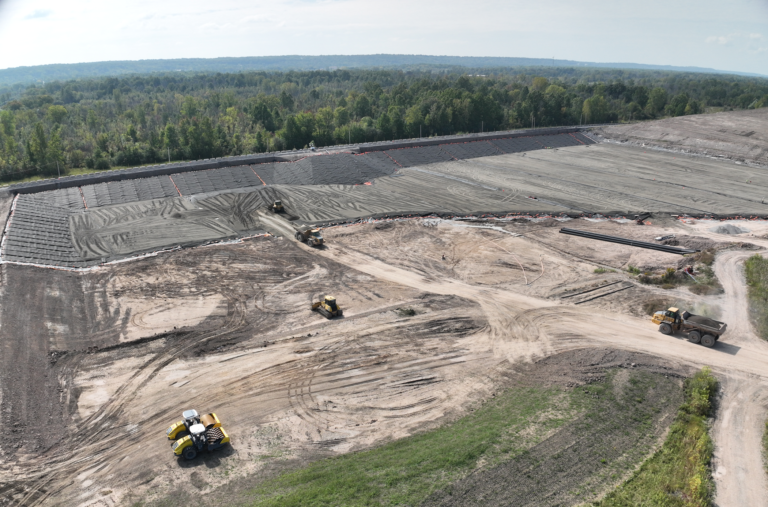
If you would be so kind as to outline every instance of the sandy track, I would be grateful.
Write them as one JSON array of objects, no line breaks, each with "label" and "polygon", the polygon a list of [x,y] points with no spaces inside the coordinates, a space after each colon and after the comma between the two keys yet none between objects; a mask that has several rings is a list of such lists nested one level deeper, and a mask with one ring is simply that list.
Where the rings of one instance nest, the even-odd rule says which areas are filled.
[{"label": "sandy track", "polygon": [[[182,333],[95,354],[74,354],[57,365],[86,373],[78,386],[83,403],[66,440],[39,456],[31,452],[0,471],[0,486],[7,492],[24,492],[18,503],[29,505],[76,503],[91,505],[130,503],[130,490],[143,499],[155,485],[188,484],[191,473],[203,474],[213,485],[262,469],[262,456],[285,453],[304,460],[364,448],[448,421],[502,386],[510,364],[535,360],[558,352],[582,348],[621,349],[660,355],[682,366],[712,365],[720,377],[727,375],[724,406],[732,406],[718,445],[725,441],[729,451],[718,453],[722,505],[760,497],[762,485],[751,465],[741,470],[741,453],[757,446],[750,431],[737,436],[727,433],[741,421],[754,422],[760,418],[759,403],[728,404],[733,379],[746,381],[756,393],[766,389],[768,354],[762,342],[744,338],[736,325],[715,349],[694,346],[681,339],[661,335],[643,318],[633,318],[592,305],[574,306],[543,298],[591,275],[594,265],[566,259],[524,237],[503,236],[498,242],[468,227],[445,232],[425,227],[396,226],[389,230],[339,229],[325,249],[317,250],[287,241],[269,240],[269,251],[253,245],[216,247],[172,254],[164,261],[144,261],[118,269],[109,286],[129,302],[137,289],[164,300],[180,287],[178,304],[182,305],[197,288],[226,297],[227,314]],[[200,410],[215,409],[237,440],[229,451],[191,464],[178,466],[170,456],[157,421],[172,421],[191,403]],[[306,312],[306,302],[326,289],[336,293],[347,307],[345,320],[327,321]],[[737,273],[743,250],[724,253],[717,261]],[[726,275],[724,303],[737,298],[739,278]],[[416,317],[400,318],[393,310],[399,307],[417,308]],[[361,244],[371,245],[379,259],[353,248]],[[431,244],[440,244],[450,260],[443,262]],[[741,480],[751,480],[751,493],[738,492]],[[521,265],[504,260],[514,253]],[[615,248],[610,255],[624,256]],[[248,273],[262,273],[251,280]]]},{"label": "sandy track", "polygon": [[681,339],[663,336],[647,324],[647,320],[602,313],[593,309],[587,312],[576,309],[544,305],[541,300],[496,289],[480,288],[451,280],[435,281],[404,269],[388,265],[359,252],[330,247],[329,252],[337,260],[376,277],[423,290],[445,294],[454,294],[476,300],[488,315],[491,328],[489,335],[494,353],[502,355],[511,362],[536,358],[564,350],[598,345],[662,355],[696,367],[711,365],[723,381],[723,397],[712,435],[716,445],[714,465],[717,488],[717,503],[721,506],[749,505],[759,507],[768,505],[768,482],[763,470],[760,444],[764,422],[768,414],[768,344],[756,337],[750,329],[747,308],[746,290],[741,269],[742,260],[753,254],[740,251],[726,252],[719,257],[715,269],[726,290],[722,302],[725,321],[732,323],[725,343],[720,343],[718,349],[695,347]]},{"label": "sandy track", "polygon": [[[716,501],[719,506],[741,505],[768,506],[768,483],[763,468],[763,459],[760,446],[765,421],[768,417],[768,391],[765,382],[761,382],[753,375],[741,375],[734,371],[728,373],[723,386],[719,409],[712,434],[715,445],[715,454],[713,465],[717,489]],[[733,324],[728,333],[730,343],[764,352],[768,351],[768,344],[755,335],[749,324],[747,290],[742,269],[743,261],[752,254],[734,251],[721,254],[716,260],[715,270],[726,292],[722,305],[724,320]]]}]

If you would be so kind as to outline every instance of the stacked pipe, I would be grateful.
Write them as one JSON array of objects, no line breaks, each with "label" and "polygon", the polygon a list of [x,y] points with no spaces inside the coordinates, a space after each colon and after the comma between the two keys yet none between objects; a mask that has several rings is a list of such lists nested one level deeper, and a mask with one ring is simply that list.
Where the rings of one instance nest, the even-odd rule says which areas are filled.
[{"label": "stacked pipe", "polygon": [[639,241],[585,231],[566,228],[561,228],[559,232],[566,234],[597,240],[621,244],[660,251],[668,253],[683,255],[697,252],[698,250],[680,248],[671,246]]}]

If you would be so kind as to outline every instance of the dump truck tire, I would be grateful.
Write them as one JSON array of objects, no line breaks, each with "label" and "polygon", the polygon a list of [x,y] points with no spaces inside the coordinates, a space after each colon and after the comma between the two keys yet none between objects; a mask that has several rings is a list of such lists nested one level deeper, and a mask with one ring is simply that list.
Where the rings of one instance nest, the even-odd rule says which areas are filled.
[{"label": "dump truck tire", "polygon": [[197,450],[192,447],[187,447],[183,452],[182,454],[185,459],[190,460],[194,459],[197,455]]},{"label": "dump truck tire", "polygon": [[297,232],[295,235],[295,239],[301,242],[305,241],[301,233]]},{"label": "dump truck tire", "polygon": [[688,340],[692,343],[696,343],[696,344],[700,343],[702,339],[701,334],[697,331],[691,331],[688,335]]},{"label": "dump truck tire", "polygon": [[706,347],[710,348],[713,347],[716,341],[714,336],[707,334],[705,334],[705,335],[701,337],[701,344]]},{"label": "dump truck tire", "polygon": [[659,326],[659,330],[662,334],[667,335],[671,335],[672,333],[672,327],[667,323],[663,323]]}]

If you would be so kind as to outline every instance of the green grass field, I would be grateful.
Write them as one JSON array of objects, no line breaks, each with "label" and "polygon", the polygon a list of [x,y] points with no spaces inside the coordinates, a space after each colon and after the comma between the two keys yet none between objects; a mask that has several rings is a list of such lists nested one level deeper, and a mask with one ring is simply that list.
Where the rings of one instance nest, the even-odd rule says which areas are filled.
[{"label": "green grass field", "polygon": [[763,438],[764,463],[765,463],[766,470],[768,473],[768,420],[766,420]]},{"label": "green grass field", "polygon": [[254,506],[404,505],[417,505],[433,492],[465,476],[477,468],[479,464],[490,466],[518,455],[537,443],[549,432],[576,418],[590,403],[589,398],[580,392],[567,392],[559,389],[519,388],[505,392],[472,414],[444,427],[394,442],[372,450],[349,454],[317,462],[307,467],[281,476],[265,483],[251,492]]},{"label": "green grass field", "polygon": [[711,409],[711,399],[718,383],[707,367],[685,382],[685,402],[678,412],[676,419],[662,448],[639,469],[630,479],[600,502],[593,504],[598,507],[703,507],[711,505],[714,487],[709,466],[713,451],[713,445],[708,433],[706,419]]}]

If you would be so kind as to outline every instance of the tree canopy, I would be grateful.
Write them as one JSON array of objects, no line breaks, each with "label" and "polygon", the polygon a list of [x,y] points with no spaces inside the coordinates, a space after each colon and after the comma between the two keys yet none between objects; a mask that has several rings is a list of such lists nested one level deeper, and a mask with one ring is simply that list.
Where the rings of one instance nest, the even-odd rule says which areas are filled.
[{"label": "tree canopy", "polygon": [[742,109],[768,106],[768,79],[659,71],[537,68],[521,73],[519,69],[478,70],[467,73],[420,71],[357,70],[144,75],[55,82],[0,91],[0,177],[8,179],[30,174],[52,175],[82,166],[100,169],[177,160],[186,160],[328,145],[507,129],[625,121],[691,114],[724,109]]}]

